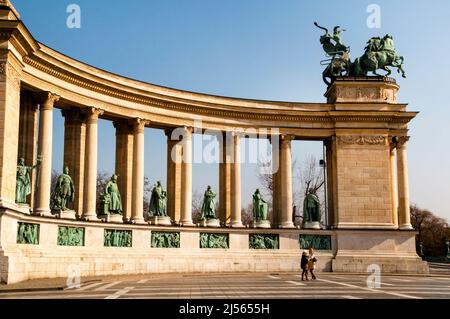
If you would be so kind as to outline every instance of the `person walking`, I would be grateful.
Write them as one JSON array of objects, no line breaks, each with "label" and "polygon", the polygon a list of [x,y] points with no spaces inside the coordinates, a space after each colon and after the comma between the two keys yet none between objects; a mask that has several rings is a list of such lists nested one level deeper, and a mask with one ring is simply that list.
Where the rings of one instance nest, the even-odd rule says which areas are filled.
[{"label": "person walking", "polygon": [[302,281],[306,280],[304,278],[305,276],[307,281],[308,279],[308,261],[309,263],[308,257],[306,251],[303,251],[301,259],[302,278]]},{"label": "person walking", "polygon": [[317,260],[317,259],[315,256],[313,248],[310,248],[309,251],[308,269],[311,274],[312,278],[312,280],[316,280],[316,275],[315,277],[314,271]]}]

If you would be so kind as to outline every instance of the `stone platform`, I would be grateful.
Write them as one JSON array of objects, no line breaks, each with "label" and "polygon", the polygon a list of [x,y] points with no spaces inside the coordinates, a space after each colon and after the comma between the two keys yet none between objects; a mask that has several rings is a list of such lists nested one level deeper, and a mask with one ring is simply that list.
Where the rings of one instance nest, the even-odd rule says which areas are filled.
[{"label": "stone platform", "polygon": [[[0,215],[0,251],[1,281],[5,283],[15,283],[32,279],[66,277],[75,270],[82,276],[170,273],[251,272],[284,272],[299,271],[300,254],[313,242],[318,260],[317,270],[322,271],[357,272],[366,273],[368,265],[379,264],[383,272],[392,273],[428,273],[428,266],[415,253],[414,231],[371,230],[322,230],[276,229],[238,229],[226,228],[212,229],[202,228],[117,224],[64,220],[26,215],[12,210],[1,210]],[[200,233],[212,233],[228,237],[228,249],[200,248]],[[38,225],[38,244],[18,244],[18,226],[24,224]],[[152,233],[169,233],[175,241],[179,238],[179,248],[152,248]],[[270,236],[278,241],[278,249],[255,249],[250,247],[251,236]],[[124,232],[130,233],[132,238],[130,245],[123,243],[121,247],[107,246],[114,242],[107,243],[104,235]],[[69,246],[71,240],[65,241],[59,237],[62,229],[70,233],[69,229],[82,230],[83,242],[71,241],[81,246]]]}]

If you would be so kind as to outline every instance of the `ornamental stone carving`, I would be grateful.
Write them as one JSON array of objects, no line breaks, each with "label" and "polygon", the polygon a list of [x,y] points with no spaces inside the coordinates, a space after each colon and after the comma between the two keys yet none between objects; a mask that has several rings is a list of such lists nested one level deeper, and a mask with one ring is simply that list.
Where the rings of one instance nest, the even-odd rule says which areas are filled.
[{"label": "ornamental stone carving", "polygon": [[388,139],[384,136],[373,136],[369,135],[365,136],[363,135],[359,135],[361,136],[340,136],[336,139],[338,139],[338,143],[344,145],[386,145]]}]

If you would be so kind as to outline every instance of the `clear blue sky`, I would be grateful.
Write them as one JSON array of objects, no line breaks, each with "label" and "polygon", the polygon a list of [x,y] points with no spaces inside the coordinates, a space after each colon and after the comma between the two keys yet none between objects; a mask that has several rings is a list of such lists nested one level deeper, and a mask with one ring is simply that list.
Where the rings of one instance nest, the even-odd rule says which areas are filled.
[{"label": "clear blue sky", "polygon": [[[398,52],[406,58],[407,79],[397,79],[401,87],[399,101],[409,103],[409,110],[421,112],[411,125],[409,155],[411,201],[450,220],[450,169],[447,165],[450,159],[448,89],[450,65],[448,35],[450,31],[450,2],[446,0],[423,1],[389,0],[368,1],[360,0],[325,1],[229,0],[225,1],[203,0],[134,0],[130,1],[114,0],[39,0],[11,0],[36,39],[57,50],[82,61],[109,71],[156,84],[182,89],[222,95],[262,99],[313,102],[324,102],[325,87],[321,79],[322,67],[318,64],[323,55],[318,39],[321,32],[312,25],[315,20],[328,27],[340,25],[348,30],[344,36],[346,44],[351,46],[353,59],[360,55],[369,37],[388,33],[394,36]],[[161,131],[146,129],[146,173],[152,181],[165,180],[166,141]],[[102,121],[100,128],[100,169],[113,172],[114,158],[107,154],[114,149],[114,131],[110,123]],[[201,190],[208,184],[218,186],[218,166],[202,164],[194,166],[194,188]],[[243,168],[244,187],[243,202],[247,203],[251,193],[258,185],[254,167],[250,166]],[[66,8],[71,2],[81,6],[82,29],[68,29]],[[366,26],[367,6],[376,2],[381,8],[381,29],[371,29]],[[321,145],[295,142],[294,155],[300,162],[306,153],[320,154]],[[55,134],[54,149],[54,167],[61,171],[62,159],[62,135]],[[62,120],[59,113],[55,111],[55,130],[63,130]]]}]

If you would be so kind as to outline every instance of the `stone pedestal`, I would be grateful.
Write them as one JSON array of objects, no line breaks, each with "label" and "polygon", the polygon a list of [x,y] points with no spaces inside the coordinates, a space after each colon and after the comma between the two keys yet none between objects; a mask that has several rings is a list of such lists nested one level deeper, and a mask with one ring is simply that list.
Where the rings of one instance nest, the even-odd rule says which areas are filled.
[{"label": "stone pedestal", "polygon": [[69,210],[65,211],[52,211],[52,213],[56,218],[61,219],[71,219],[75,220],[76,218],[76,212],[72,210]]},{"label": "stone pedestal", "polygon": [[260,220],[258,221],[252,221],[250,224],[250,228],[262,228],[267,229],[271,228],[271,224],[269,220]]},{"label": "stone pedestal", "polygon": [[218,219],[209,219],[207,220],[203,220],[199,222],[199,226],[202,227],[220,227],[220,220]]},{"label": "stone pedestal", "polygon": [[167,226],[171,226],[172,225],[171,218],[168,216],[151,216],[148,223],[151,225]]},{"label": "stone pedestal", "polygon": [[118,214],[113,214],[109,215],[98,215],[98,218],[105,222],[112,223],[123,223],[123,216]]},{"label": "stone pedestal", "polygon": [[305,222],[303,228],[304,229],[321,229],[320,222]]},{"label": "stone pedestal", "polygon": [[17,204],[17,208],[21,213],[29,215],[31,212],[30,206],[27,204]]}]

